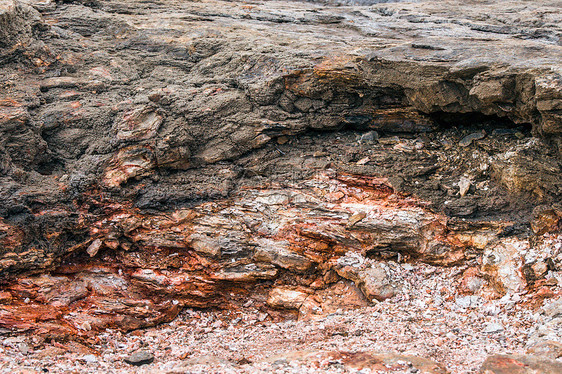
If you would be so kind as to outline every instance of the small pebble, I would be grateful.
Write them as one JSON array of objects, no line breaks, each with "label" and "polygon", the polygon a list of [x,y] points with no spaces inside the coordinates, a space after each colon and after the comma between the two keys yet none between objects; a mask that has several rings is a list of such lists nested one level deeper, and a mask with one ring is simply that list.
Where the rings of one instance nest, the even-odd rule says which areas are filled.
[{"label": "small pebble", "polygon": [[458,182],[459,188],[459,193],[461,197],[464,197],[466,195],[470,188],[472,184],[471,180],[468,178],[463,176],[462,178],[461,176],[459,183]]},{"label": "small pebble", "polygon": [[88,363],[94,363],[98,361],[97,357],[93,354],[83,355],[82,359]]},{"label": "small pebble", "polygon": [[501,325],[497,323],[492,323],[494,322],[486,324],[486,325],[483,330],[484,333],[496,333],[504,330],[504,327]]},{"label": "small pebble", "polygon": [[18,347],[19,351],[24,355],[26,355],[28,354],[30,350],[28,344],[27,344],[24,342],[20,343],[19,342]]}]

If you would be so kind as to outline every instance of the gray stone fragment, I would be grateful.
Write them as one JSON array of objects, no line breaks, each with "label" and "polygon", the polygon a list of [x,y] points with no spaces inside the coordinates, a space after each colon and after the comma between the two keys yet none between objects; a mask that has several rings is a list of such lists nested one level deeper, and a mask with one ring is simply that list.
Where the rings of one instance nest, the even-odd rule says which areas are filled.
[{"label": "gray stone fragment", "polygon": [[460,146],[466,147],[471,145],[474,141],[482,139],[486,136],[486,132],[484,130],[480,130],[482,131],[475,132],[468,135],[463,138],[459,143]]},{"label": "gray stone fragment", "polygon": [[458,182],[459,188],[459,193],[461,197],[464,197],[466,195],[470,188],[472,183],[471,182],[469,178],[463,176],[462,178],[461,176],[459,183]]},{"label": "gray stone fragment", "polygon": [[89,354],[82,357],[82,359],[88,363],[94,363],[98,361],[97,357],[96,356],[92,354]]},{"label": "gray stone fragment", "polygon": [[555,301],[548,304],[543,307],[543,313],[547,316],[554,318],[557,317],[562,316],[562,299],[559,299]]},{"label": "gray stone fragment", "polygon": [[369,300],[377,299],[375,300],[384,300],[393,297],[399,292],[400,286],[391,281],[389,276],[383,264],[376,263],[358,274],[360,288]]},{"label": "gray stone fragment", "polygon": [[491,322],[491,323],[486,324],[486,325],[483,330],[484,333],[495,333],[500,332],[504,330],[504,327],[500,324]]},{"label": "gray stone fragment", "polygon": [[150,352],[145,350],[142,350],[135,352],[123,360],[130,365],[139,366],[152,363],[154,360],[154,355]]},{"label": "gray stone fragment", "polygon": [[359,142],[362,144],[368,143],[372,143],[376,142],[379,138],[379,134],[375,131],[370,131],[368,132],[363,134],[361,137]]},{"label": "gray stone fragment", "polygon": [[18,344],[18,349],[23,355],[27,355],[29,353],[30,349],[28,345],[24,342]]}]

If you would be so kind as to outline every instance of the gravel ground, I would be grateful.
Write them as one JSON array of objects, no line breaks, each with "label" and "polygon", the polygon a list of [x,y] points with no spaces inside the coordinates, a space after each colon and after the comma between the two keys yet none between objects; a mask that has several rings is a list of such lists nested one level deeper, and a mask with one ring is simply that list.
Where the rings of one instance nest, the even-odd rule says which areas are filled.
[{"label": "gravel ground", "polygon": [[[298,360],[295,351],[390,352],[425,357],[440,363],[453,373],[475,373],[487,356],[494,353],[523,354],[529,337],[545,319],[544,315],[528,308],[526,295],[509,295],[497,300],[489,301],[476,296],[465,296],[454,293],[463,269],[434,267],[426,265],[395,264],[396,276],[402,281],[402,290],[397,296],[366,308],[341,311],[309,320],[275,322],[266,314],[249,306],[242,312],[222,312],[186,310],[173,323],[126,334],[116,331],[107,331],[99,335],[97,344],[90,348],[76,344],[48,344],[27,336],[5,338],[0,346],[0,373],[22,372],[77,373],[93,372],[116,373],[130,372],[147,373],[208,373],[277,372],[281,373],[326,372],[378,372],[367,369],[358,370],[340,365],[339,360]],[[125,363],[124,358],[141,349],[153,352],[154,363],[137,367]]]}]

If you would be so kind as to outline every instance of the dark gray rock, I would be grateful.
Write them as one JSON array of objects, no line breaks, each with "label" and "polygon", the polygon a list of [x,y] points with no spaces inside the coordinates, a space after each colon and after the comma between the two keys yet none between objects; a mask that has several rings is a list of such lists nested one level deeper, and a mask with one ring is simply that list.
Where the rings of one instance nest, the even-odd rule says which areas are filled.
[{"label": "dark gray rock", "polygon": [[123,360],[126,362],[131,365],[138,366],[140,366],[152,363],[154,360],[154,355],[150,352],[145,350],[142,350],[135,352]]},{"label": "dark gray rock", "polygon": [[464,137],[459,143],[460,146],[466,147],[472,144],[474,141],[482,139],[486,136],[486,132],[483,130],[473,133],[472,133]]}]

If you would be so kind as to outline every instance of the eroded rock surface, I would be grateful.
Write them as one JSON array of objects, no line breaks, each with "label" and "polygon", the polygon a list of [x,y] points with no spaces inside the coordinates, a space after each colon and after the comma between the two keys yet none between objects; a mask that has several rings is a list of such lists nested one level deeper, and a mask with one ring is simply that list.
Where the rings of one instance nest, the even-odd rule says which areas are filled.
[{"label": "eroded rock surface", "polygon": [[482,3],[443,1],[397,2],[366,5],[287,2],[92,1],[88,2],[0,2],[0,269],[1,273],[0,326],[11,331],[26,331],[61,340],[78,338],[86,341],[105,328],[132,330],[172,320],[184,307],[238,309],[250,300],[271,318],[293,316],[302,319],[316,318],[341,308],[358,308],[402,294],[404,285],[398,276],[405,262],[459,267],[457,289],[462,305],[527,293],[537,304],[558,294],[562,265],[561,153],[562,149],[562,18],[557,1]]},{"label": "eroded rock surface", "polygon": [[518,356],[496,355],[488,358],[484,363],[480,370],[480,373],[489,374],[516,373],[537,373],[552,374],[560,372],[562,369],[562,364],[559,362],[550,360],[543,358],[539,358],[531,356]]}]

